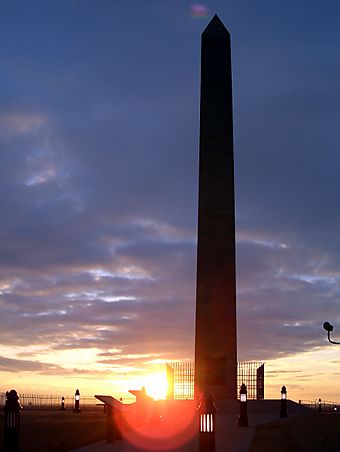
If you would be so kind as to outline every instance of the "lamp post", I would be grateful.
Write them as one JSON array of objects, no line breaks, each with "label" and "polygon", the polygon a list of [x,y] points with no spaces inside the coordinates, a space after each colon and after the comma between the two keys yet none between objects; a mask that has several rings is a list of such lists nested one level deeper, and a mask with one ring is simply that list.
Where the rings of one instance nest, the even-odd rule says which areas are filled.
[{"label": "lamp post", "polygon": [[287,418],[287,391],[285,386],[282,386],[281,393],[281,403],[280,418]]},{"label": "lamp post", "polygon": [[239,427],[248,427],[247,403],[247,388],[246,386],[243,382],[240,388],[240,413],[238,423]]},{"label": "lamp post", "polygon": [[61,400],[61,410],[64,411],[65,409],[65,397],[63,396]]},{"label": "lamp post", "polygon": [[331,339],[330,334],[333,330],[334,327],[327,321],[323,323],[323,328],[327,331],[328,337],[329,342],[333,344],[340,345],[340,342],[334,341]]},{"label": "lamp post", "polygon": [[80,413],[80,394],[79,389],[76,389],[75,396],[75,406],[73,412],[76,413]]},{"label": "lamp post", "polygon": [[15,390],[10,390],[12,391],[6,392],[6,400],[4,409],[5,413],[4,418],[4,452],[19,452],[20,446],[20,411],[21,407],[19,401],[19,396]]},{"label": "lamp post", "polygon": [[199,416],[199,452],[215,452],[215,419],[216,407],[214,398],[210,392],[203,392],[199,400],[199,404],[197,409]]}]

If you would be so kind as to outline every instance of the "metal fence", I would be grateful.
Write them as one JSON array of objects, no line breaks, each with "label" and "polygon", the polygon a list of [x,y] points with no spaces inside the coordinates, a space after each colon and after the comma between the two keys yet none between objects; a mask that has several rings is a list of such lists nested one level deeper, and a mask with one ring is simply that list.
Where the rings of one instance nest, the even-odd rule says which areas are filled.
[{"label": "metal fence", "polygon": [[[74,396],[51,395],[41,394],[18,393],[19,397],[19,401],[21,405],[24,409],[49,409],[53,410],[57,409],[61,409],[61,405],[62,397],[64,397],[64,406],[66,410],[73,410],[74,406],[75,400]],[[101,404],[98,404],[98,400],[93,396],[80,396],[80,410],[86,411],[93,410],[100,410],[102,406]],[[0,406],[4,406],[6,399],[6,393],[0,393]]]},{"label": "metal fence", "polygon": [[260,400],[264,399],[264,363],[256,361],[251,361],[247,362],[238,362],[237,379],[238,390],[243,382],[247,388],[247,398],[251,400]]},{"label": "metal fence", "polygon": [[[166,364],[166,370],[168,382],[168,398],[181,399],[194,399],[194,366],[192,362],[180,362],[171,362]],[[239,362],[237,368],[237,384],[238,390],[243,382],[247,387],[247,395],[248,399],[255,399],[259,400],[264,399],[264,362],[251,361],[249,362]]]},{"label": "metal fence", "polygon": [[[339,412],[340,414],[340,402],[321,400],[321,412]],[[305,400],[299,400],[299,404],[300,404],[308,408],[318,411],[319,409],[319,400],[316,399],[311,401]]]},{"label": "metal fence", "polygon": [[194,368],[192,362],[183,362],[179,361],[175,362],[167,363],[167,368],[168,388],[171,387],[171,389],[168,389],[168,394],[172,394],[167,398],[184,399],[194,399]]}]

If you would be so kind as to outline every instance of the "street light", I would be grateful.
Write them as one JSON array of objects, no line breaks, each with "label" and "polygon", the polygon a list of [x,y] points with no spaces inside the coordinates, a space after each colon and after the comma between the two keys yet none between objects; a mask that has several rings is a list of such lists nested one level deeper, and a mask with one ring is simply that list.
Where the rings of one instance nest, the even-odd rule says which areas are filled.
[{"label": "street light", "polygon": [[287,418],[287,390],[285,386],[282,386],[281,393],[281,403],[280,418]]},{"label": "street light", "polygon": [[330,337],[330,334],[333,330],[333,325],[331,325],[328,321],[323,323],[323,328],[327,331],[328,335],[328,339],[330,343],[338,345],[340,345],[340,342],[333,341]]},{"label": "street light", "polygon": [[240,388],[240,413],[238,423],[239,427],[248,427],[247,405],[247,388],[246,386],[243,382]]},{"label": "street light", "polygon": [[216,407],[214,399],[210,392],[204,392],[201,396],[199,400],[199,404],[197,410],[199,414],[199,452],[215,452],[215,419]]},{"label": "street light", "polygon": [[76,413],[80,413],[80,393],[78,388],[75,393],[75,406],[73,412]]}]

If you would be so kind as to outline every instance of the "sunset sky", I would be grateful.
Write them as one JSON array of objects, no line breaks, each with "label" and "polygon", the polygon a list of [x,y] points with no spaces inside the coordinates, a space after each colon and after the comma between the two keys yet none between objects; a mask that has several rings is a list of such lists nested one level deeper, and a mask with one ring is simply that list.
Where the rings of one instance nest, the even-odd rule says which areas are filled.
[{"label": "sunset sky", "polygon": [[78,386],[82,394],[107,393],[117,395],[142,385],[149,373],[161,371],[164,361],[193,359],[194,337],[200,54],[200,34],[216,12],[230,32],[232,41],[237,239],[238,359],[266,361],[266,397],[277,397],[282,385],[286,384],[289,398],[340,400],[340,346],[329,345],[321,325],[326,319],[334,324],[334,338],[340,337],[340,1],[214,0],[196,4],[185,0],[2,0],[0,11],[0,363],[0,392],[14,388],[20,392],[73,393]]}]

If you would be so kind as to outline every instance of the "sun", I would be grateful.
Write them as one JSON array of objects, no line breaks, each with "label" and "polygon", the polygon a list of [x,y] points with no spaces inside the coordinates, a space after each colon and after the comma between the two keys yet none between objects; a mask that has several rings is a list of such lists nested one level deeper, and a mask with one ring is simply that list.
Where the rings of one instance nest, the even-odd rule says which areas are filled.
[{"label": "sun", "polygon": [[168,387],[168,384],[165,372],[154,373],[146,376],[145,381],[145,386],[147,394],[155,400],[166,399]]}]

